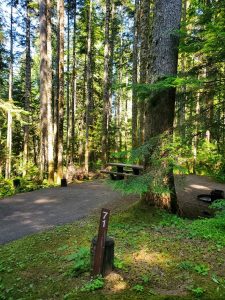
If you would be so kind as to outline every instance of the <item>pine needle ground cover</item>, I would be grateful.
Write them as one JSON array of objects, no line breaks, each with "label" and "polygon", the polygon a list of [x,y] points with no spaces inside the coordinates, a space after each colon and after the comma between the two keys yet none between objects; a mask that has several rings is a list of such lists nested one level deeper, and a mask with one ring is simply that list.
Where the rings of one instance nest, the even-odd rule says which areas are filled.
[{"label": "pine needle ground cover", "polygon": [[162,299],[225,299],[225,218],[221,216],[209,219],[201,219],[193,221],[181,219],[168,213],[137,203],[124,211],[111,215],[109,227],[109,235],[115,239],[115,271],[104,279],[99,277],[94,280],[90,280],[89,270],[90,266],[90,256],[89,251],[91,240],[98,230],[98,216],[85,219],[70,225],[56,227],[53,230],[27,237],[0,247],[0,299],[84,299],[151,299],[155,300]]}]

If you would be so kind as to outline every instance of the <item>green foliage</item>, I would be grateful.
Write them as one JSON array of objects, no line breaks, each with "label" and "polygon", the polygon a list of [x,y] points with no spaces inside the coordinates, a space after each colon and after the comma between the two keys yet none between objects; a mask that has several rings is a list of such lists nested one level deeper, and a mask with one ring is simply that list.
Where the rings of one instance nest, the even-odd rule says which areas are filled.
[{"label": "green foliage", "polygon": [[73,264],[68,272],[69,275],[73,277],[76,277],[85,272],[90,270],[90,251],[89,249],[85,247],[81,247],[78,251],[67,256],[66,259],[73,262]]},{"label": "green foliage", "polygon": [[[180,286],[187,291],[187,296],[182,295],[183,299],[195,299],[200,292],[194,290],[200,287],[204,290],[204,299],[224,299],[225,291],[225,283],[222,277],[224,258],[224,250],[218,252],[216,245],[221,241],[212,239],[205,240],[196,236],[191,240],[188,227],[197,220],[183,220],[186,226],[182,228],[168,221],[171,215],[140,203],[136,203],[124,211],[114,214],[110,222],[109,232],[116,240],[115,254],[126,267],[115,271],[123,280],[124,290],[117,290],[116,294],[109,289],[116,286],[117,281],[106,280],[107,284],[105,289],[101,291],[104,286],[104,279],[88,281],[89,273],[84,273],[77,277],[65,276],[72,263],[80,259],[78,253],[88,253],[90,239],[95,234],[98,223],[98,218],[82,220],[71,225],[59,226],[49,231],[33,235],[0,247],[0,273],[2,289],[0,293],[0,299],[22,299],[26,295],[33,300],[37,298],[44,299],[100,299],[107,294],[107,299],[167,299],[180,299]],[[205,270],[206,266],[210,266],[209,274],[204,276],[201,272]],[[201,265],[199,274],[194,268]],[[162,227],[160,223],[168,224]],[[190,283],[196,283],[190,288]],[[173,293],[170,298],[169,293]],[[87,246],[86,250],[82,249]]]},{"label": "green foliage", "polygon": [[178,266],[180,269],[188,271],[192,271],[191,270],[196,272],[201,275],[205,276],[208,275],[208,271],[211,269],[209,267],[203,264],[194,264],[193,262],[189,261],[182,261]]},{"label": "green foliage", "polygon": [[218,149],[216,145],[217,144],[210,143],[203,140],[199,142],[198,147],[197,159],[196,168],[196,172],[201,175],[207,175],[215,177],[218,177],[218,171],[219,173],[222,167],[223,156],[222,155],[218,153]]},{"label": "green foliage", "polygon": [[[25,176],[23,177],[19,177],[19,176],[12,179],[8,179],[0,178],[0,198],[13,195],[17,193],[33,191],[42,188],[46,188],[52,186],[51,184],[50,186],[47,180],[42,181],[40,180],[40,176],[39,169],[33,163],[29,162],[27,166],[27,171]],[[14,188],[13,181],[13,179],[17,179],[20,181],[20,185],[16,188]],[[22,174],[23,169],[22,167],[18,167],[17,172]]]},{"label": "green foliage", "polygon": [[222,245],[225,246],[225,239],[224,232],[225,224],[225,220],[223,216],[216,216],[216,217],[208,219],[202,219],[196,220],[188,225],[187,228],[189,232],[190,237],[200,237],[204,239],[217,241],[217,243]]},{"label": "green foliage", "polygon": [[119,190],[123,192],[125,194],[142,194],[147,192],[151,181],[149,174],[144,174],[144,175],[136,177],[125,179],[127,180],[115,181],[110,181],[109,183],[115,190]]},{"label": "green foliage", "polygon": [[119,258],[115,257],[114,262],[114,267],[118,269],[123,269],[125,265],[124,266],[124,261],[120,260]]},{"label": "green foliage", "polygon": [[3,198],[4,197],[13,195],[15,192],[15,191],[12,180],[2,179],[0,179],[0,198]]},{"label": "green foliage", "polygon": [[187,224],[186,220],[183,219],[176,215],[171,214],[171,215],[164,212],[162,212],[160,213],[164,216],[163,217],[162,221],[160,221],[159,225],[165,227],[169,226],[172,227],[176,227],[182,229],[186,228]]},{"label": "green foliage", "polygon": [[145,274],[141,276],[141,280],[142,280],[144,284],[147,284],[150,280],[149,276]]},{"label": "green foliage", "polygon": [[191,288],[190,289],[190,290],[194,296],[199,298],[199,297],[203,296],[203,295],[205,291],[203,288],[199,287],[193,287]]},{"label": "green foliage", "polygon": [[208,275],[209,267],[208,267],[203,264],[198,264],[200,265],[196,265],[195,264],[194,269],[198,274],[204,275],[202,276]]},{"label": "green foliage", "polygon": [[22,124],[26,124],[25,119],[24,121],[24,116],[30,115],[28,114],[30,113],[26,111],[17,106],[11,102],[7,101],[7,102],[1,99],[0,100],[0,110],[6,114],[10,111],[12,115],[16,118],[16,120],[20,121]]},{"label": "green foliage", "polygon": [[224,199],[220,200],[219,199],[215,201],[210,205],[211,208],[216,210],[217,215],[224,215],[225,213],[225,201]]},{"label": "green foliage", "polygon": [[140,285],[141,284],[136,284],[136,285],[132,287],[132,291],[133,290],[137,292],[140,293],[144,291],[144,286]]},{"label": "green foliage", "polygon": [[182,261],[178,266],[180,269],[185,270],[192,270],[193,266],[193,263],[189,261]]},{"label": "green foliage", "polygon": [[112,186],[116,189],[122,190],[124,194],[143,194],[149,191],[159,196],[164,195],[168,195],[170,192],[167,182],[165,178],[171,170],[173,162],[173,157],[170,152],[172,147],[171,140],[171,136],[166,133],[152,138],[148,142],[131,152],[130,159],[133,162],[144,158],[147,160],[150,167],[148,167],[144,174],[137,176],[127,178],[126,180],[120,181],[111,182]]},{"label": "green foliage", "polygon": [[98,278],[93,279],[89,282],[84,285],[81,289],[82,292],[91,292],[96,290],[101,289],[104,287],[104,279],[100,276],[96,277]]},{"label": "green foliage", "polygon": [[173,169],[175,174],[188,174],[193,173],[194,169],[200,175],[207,175],[222,181],[225,179],[225,165],[223,155],[219,153],[217,144],[208,142],[204,139],[199,141],[198,146],[198,151],[196,160],[194,160],[193,155],[192,144],[188,145],[187,141],[177,136],[171,137],[169,134],[165,133],[151,139],[143,145],[134,150],[129,152],[129,163],[136,163],[140,160],[144,160],[148,159],[149,166],[142,175],[127,178],[126,180],[116,181],[109,181],[113,188],[120,190],[125,194],[144,194],[149,191],[156,195],[162,196],[170,194],[170,191],[167,182],[165,179],[168,173]]}]

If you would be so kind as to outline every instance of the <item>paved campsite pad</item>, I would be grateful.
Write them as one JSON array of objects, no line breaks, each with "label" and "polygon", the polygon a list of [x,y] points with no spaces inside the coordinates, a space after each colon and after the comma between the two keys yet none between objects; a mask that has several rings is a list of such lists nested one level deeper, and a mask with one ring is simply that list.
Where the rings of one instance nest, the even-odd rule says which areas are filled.
[{"label": "paved campsite pad", "polygon": [[205,176],[189,175],[182,176],[176,176],[176,189],[178,197],[178,202],[182,216],[191,218],[204,217],[210,216],[212,212],[209,208],[210,203],[203,202],[198,200],[197,197],[200,194],[210,194],[211,191],[215,189],[222,190],[225,192],[225,184],[215,182],[211,179]]},{"label": "paved campsite pad", "polygon": [[[29,234],[48,229],[54,226],[72,222],[88,215],[96,209],[106,206],[114,211],[117,209],[123,209],[127,207],[139,197],[124,197],[118,192],[114,191],[100,180],[92,182],[87,182],[79,184],[72,184],[65,188],[58,187],[39,190],[27,193],[23,193],[0,200],[0,244],[5,243],[20,238]],[[225,184],[216,183],[207,177],[192,175],[186,176],[176,176],[176,186],[179,205],[183,216],[193,217],[206,216],[209,211],[207,203],[197,200],[197,194],[209,193],[213,189],[220,189],[225,191]]]},{"label": "paved campsite pad", "polygon": [[17,194],[17,195],[0,200],[0,244],[5,243],[20,238],[29,234],[48,229],[54,226],[73,222],[90,214],[94,209],[116,204],[114,203],[118,201],[121,202],[122,195],[118,192],[114,191],[100,180],[97,181],[72,184],[65,188],[57,187],[38,190],[32,192]]}]

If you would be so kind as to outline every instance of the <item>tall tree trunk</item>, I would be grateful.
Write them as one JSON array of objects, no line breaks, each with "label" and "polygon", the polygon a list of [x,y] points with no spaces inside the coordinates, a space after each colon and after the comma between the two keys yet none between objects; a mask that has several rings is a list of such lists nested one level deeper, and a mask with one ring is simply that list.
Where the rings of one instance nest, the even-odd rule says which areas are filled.
[{"label": "tall tree trunk", "polygon": [[137,135],[137,111],[138,113],[137,106],[137,97],[136,86],[138,82],[138,36],[139,16],[139,0],[135,0],[135,14],[134,18],[133,37],[133,57],[132,82],[133,86],[132,91],[132,147],[133,149],[137,147],[138,146]]},{"label": "tall tree trunk", "polygon": [[[140,7],[140,83],[144,85],[147,81],[147,74],[149,67],[150,61],[148,64],[149,58],[149,53],[150,49],[149,45],[150,37],[150,1],[148,0],[141,0]],[[144,135],[145,113],[145,101],[142,99],[140,99],[139,106],[139,145],[143,144],[144,140]]]},{"label": "tall tree trunk", "polygon": [[47,0],[47,57],[48,79],[47,100],[47,105],[48,137],[48,180],[51,185],[54,181],[54,139],[53,126],[52,105],[52,52],[51,37],[52,33],[51,20],[51,1]]},{"label": "tall tree trunk", "polygon": [[[6,154],[6,158],[5,177],[6,179],[10,178],[11,172],[11,166],[12,146],[12,115],[11,110],[9,110],[7,116],[7,135]],[[11,1],[11,5],[10,24],[10,52],[9,71],[9,90],[8,94],[9,98],[9,102],[12,103],[13,101],[12,97],[13,89],[13,1]]]},{"label": "tall tree trunk", "polygon": [[[186,86],[187,85],[182,86],[182,96],[178,100],[177,107],[178,111],[177,118],[178,130],[182,140],[186,139],[185,138],[186,131],[185,120],[186,104],[187,102],[186,89],[187,91]],[[187,0],[183,0],[182,19],[182,21],[184,25],[184,30],[186,30],[186,26],[187,8]],[[187,67],[186,64],[186,55],[184,52],[181,56],[181,73],[184,77],[185,75],[185,71]]]},{"label": "tall tree trunk", "polygon": [[[116,151],[119,152],[121,151],[122,147],[122,140],[121,121],[121,106],[123,95],[123,91],[122,87],[120,87],[117,93],[117,97],[116,112],[116,127],[117,131],[116,138]],[[123,69],[122,65],[123,61],[122,62],[123,54],[123,46],[122,31],[120,34],[120,53],[118,71],[118,79],[119,83],[122,83]]]},{"label": "tall tree trunk", "polygon": [[110,69],[109,71],[110,65],[110,35],[111,13],[111,0],[106,0],[105,24],[105,29],[104,50],[104,78],[103,99],[103,112],[102,133],[102,161],[104,166],[105,166],[107,161],[108,139],[109,122],[110,104],[110,73],[109,75]]},{"label": "tall tree trunk", "polygon": [[47,43],[47,0],[40,0],[40,11],[39,15],[40,19],[40,107],[41,129],[41,136],[40,159],[40,170],[42,179],[44,175],[44,170],[46,162],[46,153],[47,141],[48,124],[47,115],[48,81],[48,66]]},{"label": "tall tree trunk", "polygon": [[196,174],[197,157],[198,147],[199,138],[198,136],[199,126],[199,122],[198,118],[200,111],[200,93],[199,91],[197,95],[196,99],[197,98],[195,110],[195,114],[194,129],[194,135],[192,143],[193,155],[193,174]]},{"label": "tall tree trunk", "polygon": [[[181,0],[173,0],[169,1],[165,0],[156,0],[155,5],[152,36],[151,51],[150,77],[151,83],[154,83],[166,76],[176,76],[177,72],[178,52],[178,38],[175,31],[179,29],[181,16],[182,6]],[[172,88],[164,88],[166,89],[156,91],[152,93],[150,98],[147,103],[146,117],[145,138],[146,142],[153,137],[158,137],[162,134],[172,137],[173,127],[176,89]],[[151,192],[147,194],[147,198],[175,213],[178,209],[172,168],[167,164],[166,166],[168,170],[163,182],[170,189],[170,195],[165,197],[152,195]],[[146,158],[146,168],[152,168],[149,157]],[[159,140],[160,145],[163,141]],[[151,156],[152,152],[148,154]]]},{"label": "tall tree trunk", "polygon": [[92,124],[93,99],[92,82],[92,4],[92,0],[87,0],[87,33],[88,31],[87,40],[87,54],[86,75],[86,126],[85,147],[85,171],[87,175],[89,171],[89,164],[90,140],[89,142],[90,134],[90,127]]},{"label": "tall tree trunk", "polygon": [[58,150],[57,173],[57,182],[59,183],[63,176],[63,133],[64,111],[64,0],[58,0],[57,4],[58,22],[58,125],[57,135],[58,137],[57,142],[58,146]]},{"label": "tall tree trunk", "polygon": [[74,162],[75,158],[75,123],[76,103],[76,92],[77,88],[76,71],[76,25],[76,17],[77,9],[76,0],[74,0],[74,8],[73,12],[74,16],[73,31],[73,59],[72,74],[72,78],[71,85],[72,83],[71,91],[72,95],[71,104],[71,148],[71,161]]},{"label": "tall tree trunk", "polygon": [[[26,3],[26,71],[25,92],[25,110],[28,111],[30,110],[30,106],[31,88],[31,57],[30,36],[30,7],[29,9],[30,0],[27,0]],[[23,176],[25,176],[27,171],[27,167],[29,156],[29,126],[27,123],[24,127],[24,137],[23,158]],[[28,116],[27,121],[29,124],[29,118]]]},{"label": "tall tree trunk", "polygon": [[[116,31],[116,26],[115,9],[115,5],[114,0],[112,0],[111,16],[110,29],[109,49],[110,56],[109,63],[109,119],[108,124],[109,130],[110,132],[110,128],[112,117],[112,112],[113,94],[112,86],[113,84],[113,70],[114,54],[115,40],[117,32]],[[107,143],[108,144],[106,158],[107,156],[107,162],[110,158],[110,155],[112,146],[111,143],[112,139],[110,134],[108,134]]]},{"label": "tall tree trunk", "polygon": [[70,8],[70,1],[68,1],[67,16],[67,73],[66,92],[66,106],[67,118],[66,137],[66,165],[68,166],[70,155],[69,157],[70,151],[70,73],[69,75],[70,67]]}]

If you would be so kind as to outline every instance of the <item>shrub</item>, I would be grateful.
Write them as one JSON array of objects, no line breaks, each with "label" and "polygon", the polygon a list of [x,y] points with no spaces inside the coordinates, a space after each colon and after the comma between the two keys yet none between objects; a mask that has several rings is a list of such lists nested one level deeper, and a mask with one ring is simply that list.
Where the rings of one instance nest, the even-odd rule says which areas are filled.
[{"label": "shrub", "polygon": [[12,180],[4,179],[0,179],[0,198],[3,198],[4,197],[13,195],[15,192],[15,191]]}]

